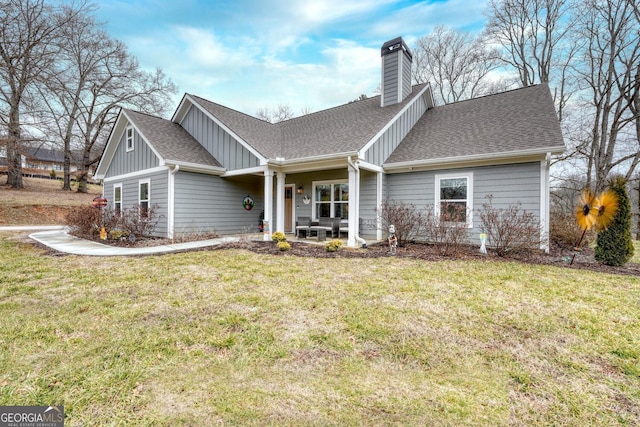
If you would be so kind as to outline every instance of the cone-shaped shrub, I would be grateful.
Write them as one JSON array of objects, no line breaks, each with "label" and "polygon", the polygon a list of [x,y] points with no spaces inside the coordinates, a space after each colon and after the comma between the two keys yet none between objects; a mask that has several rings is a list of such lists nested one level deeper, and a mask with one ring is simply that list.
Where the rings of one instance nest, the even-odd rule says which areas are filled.
[{"label": "cone-shaped shrub", "polygon": [[609,184],[612,191],[617,195],[618,201],[618,208],[612,223],[606,230],[599,232],[596,240],[595,257],[597,261],[607,265],[616,266],[622,266],[631,259],[634,250],[631,235],[631,208],[625,185],[625,180],[621,177],[616,177],[611,180]]}]

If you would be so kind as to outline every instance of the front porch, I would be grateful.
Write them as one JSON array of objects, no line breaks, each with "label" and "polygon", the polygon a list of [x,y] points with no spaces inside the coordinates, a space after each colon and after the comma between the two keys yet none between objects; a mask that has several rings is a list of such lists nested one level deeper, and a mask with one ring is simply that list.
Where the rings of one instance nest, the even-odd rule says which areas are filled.
[{"label": "front porch", "polygon": [[[322,239],[344,237],[346,241],[346,246],[357,247],[367,243],[365,239],[375,241],[383,239],[382,232],[376,225],[376,211],[382,204],[382,185],[384,174],[381,169],[349,157],[343,157],[331,165],[323,165],[326,169],[310,169],[307,163],[304,168],[284,164],[270,166],[263,171],[264,181],[264,229],[263,240],[270,240],[273,232],[280,231],[298,237]],[[363,222],[370,225],[362,228]]]}]

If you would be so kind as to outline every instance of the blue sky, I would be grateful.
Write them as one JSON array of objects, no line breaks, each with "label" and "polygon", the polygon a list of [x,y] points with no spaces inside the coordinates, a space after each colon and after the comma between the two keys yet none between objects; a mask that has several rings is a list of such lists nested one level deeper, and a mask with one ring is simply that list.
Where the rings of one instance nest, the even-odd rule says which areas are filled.
[{"label": "blue sky", "polygon": [[380,71],[380,47],[386,41],[401,35],[411,47],[415,40],[427,34],[439,24],[473,32],[483,26],[486,0],[442,0],[420,1],[398,0],[237,0],[217,1],[195,0],[166,1],[140,0],[99,0],[98,19],[106,22],[110,34],[126,43],[131,53],[138,58],[142,67],[150,70],[160,67],[180,87],[175,106],[185,92],[193,93],[213,101],[252,115],[260,108],[289,104],[297,115],[304,106],[316,111],[345,103],[363,94],[371,95],[379,85]]}]

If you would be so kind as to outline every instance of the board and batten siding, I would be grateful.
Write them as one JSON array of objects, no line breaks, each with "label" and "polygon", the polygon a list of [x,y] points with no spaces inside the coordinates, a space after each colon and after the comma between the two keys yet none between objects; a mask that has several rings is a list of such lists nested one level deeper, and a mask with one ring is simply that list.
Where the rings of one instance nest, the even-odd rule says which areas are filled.
[{"label": "board and batten siding", "polygon": [[390,202],[398,202],[411,203],[419,209],[428,207],[432,208],[435,202],[435,175],[464,174],[473,172],[473,227],[468,235],[473,242],[478,241],[481,228],[479,213],[482,209],[483,204],[488,202],[487,196],[492,195],[492,204],[494,208],[505,208],[514,203],[520,203],[522,209],[533,213],[536,217],[540,219],[541,169],[539,162],[527,163],[432,171],[421,171],[409,173],[392,174],[387,177],[388,187],[388,198]]},{"label": "board and batten siding", "polygon": [[427,107],[424,97],[420,96],[412,102],[407,109],[373,144],[365,153],[364,160],[369,163],[379,166],[383,164],[426,111]]},{"label": "board and batten siding", "polygon": [[404,99],[410,94],[412,90],[411,83],[411,77],[412,61],[406,54],[402,54],[403,67],[402,68],[402,99]]},{"label": "board and batten siding", "polygon": [[136,175],[135,177],[127,177],[121,180],[116,178],[104,181],[103,194],[108,201],[108,205],[110,209],[114,209],[114,186],[118,185],[122,185],[122,210],[128,210],[139,204],[139,185],[141,181],[149,180],[149,198],[150,205],[154,210],[154,216],[158,221],[156,226],[152,234],[155,236],[166,237],[167,233],[168,203],[168,170],[162,170],[153,173]]},{"label": "board and batten siding", "polygon": [[[182,234],[199,233],[238,234],[246,232],[257,232],[260,215],[264,208],[263,197],[264,178],[256,177],[237,179],[229,179],[216,176],[180,171],[175,175],[174,235],[178,236]],[[252,197],[255,204],[251,210],[244,209],[242,204],[243,198],[248,195]]]},{"label": "board and batten siding", "polygon": [[107,171],[105,178],[113,177],[156,167],[160,165],[160,160],[146,143],[137,131],[134,129],[133,133],[134,139],[134,149],[130,151],[126,151],[126,130],[122,135],[118,144],[116,151]]},{"label": "board and batten siding", "polygon": [[391,105],[399,102],[398,97],[398,70],[399,64],[397,55],[401,54],[401,49],[398,52],[389,54],[382,56],[383,78],[383,82],[382,86],[384,91],[383,96],[385,105]]},{"label": "board and batten siding", "polygon": [[215,122],[202,111],[192,105],[182,122],[181,126],[191,135],[225,167],[229,170],[248,168],[255,167],[260,165],[259,159]]},{"label": "board and batten siding", "polygon": [[377,233],[377,212],[376,212],[378,200],[378,186],[377,179],[378,173],[362,170],[360,172],[360,212],[359,210],[360,235],[375,238]]}]

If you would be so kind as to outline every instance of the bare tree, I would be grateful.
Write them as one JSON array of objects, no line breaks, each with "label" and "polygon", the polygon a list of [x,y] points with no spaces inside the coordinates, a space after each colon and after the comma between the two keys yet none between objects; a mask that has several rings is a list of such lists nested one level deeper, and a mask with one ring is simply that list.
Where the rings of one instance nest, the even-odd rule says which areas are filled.
[{"label": "bare tree", "polygon": [[0,102],[7,107],[1,109],[0,117],[3,124],[7,126],[7,134],[6,150],[8,165],[8,173],[7,184],[15,188],[22,188],[21,143],[22,114],[25,103],[28,99],[29,92],[35,83],[43,78],[51,67],[58,51],[58,46],[55,42],[61,28],[65,26],[70,18],[86,9],[86,2],[77,3],[73,2],[54,7],[41,0],[0,0]]},{"label": "bare tree", "polygon": [[290,105],[286,104],[280,104],[275,108],[263,107],[259,109],[256,113],[256,117],[262,120],[264,120],[270,123],[278,123],[296,117]]},{"label": "bare tree", "polygon": [[151,114],[165,114],[172,96],[177,90],[171,81],[167,79],[160,69],[152,73],[141,70],[136,59],[129,54],[124,44],[106,34],[90,15],[84,14],[70,21],[63,31],[56,71],[43,88],[42,97],[52,118],[54,135],[63,142],[65,149],[65,176],[63,188],[70,189],[69,162],[74,141],[82,153],[78,192],[85,192],[89,168],[99,161],[108,131],[117,118],[119,107],[123,106]]},{"label": "bare tree", "polygon": [[570,65],[578,47],[578,42],[570,36],[576,21],[570,12],[572,6],[569,0],[490,0],[487,11],[488,21],[486,32],[487,37],[503,48],[499,57],[503,63],[517,71],[522,87],[544,82],[550,82],[555,86],[554,97],[557,107],[559,120],[562,120],[564,109],[572,93],[570,89]]},{"label": "bare tree", "polygon": [[418,83],[432,82],[435,93],[440,102],[449,103],[497,92],[509,86],[510,82],[492,80],[489,74],[500,65],[497,52],[486,45],[480,37],[441,26],[437,26],[432,33],[418,40],[412,50],[414,55],[413,80]]},{"label": "bare tree", "polygon": [[[584,143],[579,150],[587,159],[587,185],[595,187],[596,191],[602,190],[610,173],[616,168],[623,168],[622,174],[627,181],[631,177],[640,161],[639,127],[640,55],[640,35],[637,15],[632,2],[625,0],[584,0],[579,31],[581,35],[587,42],[580,61],[576,69],[587,96],[585,109],[593,118],[592,125]],[[635,126],[635,132],[631,129]]]}]

